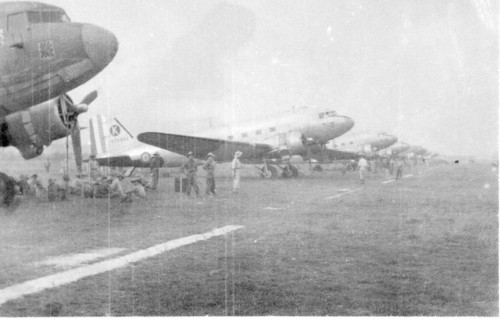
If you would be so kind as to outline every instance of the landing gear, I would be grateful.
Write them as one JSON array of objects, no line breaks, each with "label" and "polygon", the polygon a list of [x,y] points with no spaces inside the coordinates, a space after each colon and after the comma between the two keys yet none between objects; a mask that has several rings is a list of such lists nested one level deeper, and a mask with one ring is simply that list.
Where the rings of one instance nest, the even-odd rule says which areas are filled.
[{"label": "landing gear", "polygon": [[261,169],[260,167],[259,172],[262,178],[271,179],[273,179],[277,177],[278,173],[277,174],[277,170],[274,166],[267,164],[265,164]]},{"label": "landing gear", "polygon": [[312,167],[312,171],[319,172],[323,172],[323,169],[321,165],[320,164],[316,164]]},{"label": "landing gear", "polygon": [[294,165],[288,164],[282,168],[282,174],[281,174],[283,178],[296,177],[298,176],[298,169]]}]

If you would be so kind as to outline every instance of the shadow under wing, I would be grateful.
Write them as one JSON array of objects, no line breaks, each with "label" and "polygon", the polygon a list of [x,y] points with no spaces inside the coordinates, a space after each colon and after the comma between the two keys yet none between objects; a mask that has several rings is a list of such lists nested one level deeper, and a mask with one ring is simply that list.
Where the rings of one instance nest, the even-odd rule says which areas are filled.
[{"label": "shadow under wing", "polygon": [[210,138],[181,135],[153,132],[146,132],[138,134],[137,139],[141,142],[176,153],[184,155],[191,151],[194,153],[195,158],[205,159],[208,153],[214,153],[216,161],[223,162],[227,162],[232,160],[236,151],[242,151],[242,160],[252,161],[259,160],[263,158],[272,151],[272,147],[267,144],[240,142]]}]

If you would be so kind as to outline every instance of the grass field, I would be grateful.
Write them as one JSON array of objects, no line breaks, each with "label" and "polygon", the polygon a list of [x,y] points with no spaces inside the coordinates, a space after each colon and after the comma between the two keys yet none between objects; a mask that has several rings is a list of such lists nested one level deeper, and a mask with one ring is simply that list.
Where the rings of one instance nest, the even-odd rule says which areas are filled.
[{"label": "grass field", "polygon": [[258,315],[409,316],[498,316],[498,175],[487,165],[472,164],[435,167],[419,167],[404,173],[413,175],[400,181],[384,184],[383,174],[371,176],[365,185],[359,185],[356,176],[335,171],[312,175],[308,172],[295,180],[260,180],[249,172],[243,180],[241,194],[231,194],[231,181],[227,176],[217,179],[218,198],[193,200],[173,192],[173,178],[161,179],[159,193],[150,195],[148,201],[123,204],[112,201],[75,198],[70,202],[56,203],[34,200],[23,202],[12,216],[0,215],[0,290],[21,282],[63,271],[56,267],[39,265],[40,261],[52,257],[104,248],[123,248],[121,255],[185,236],[202,233],[226,225],[243,225],[242,230],[179,248],[125,267],[8,302],[0,306],[1,316],[46,316],[51,305],[60,304],[60,316],[91,316]]}]

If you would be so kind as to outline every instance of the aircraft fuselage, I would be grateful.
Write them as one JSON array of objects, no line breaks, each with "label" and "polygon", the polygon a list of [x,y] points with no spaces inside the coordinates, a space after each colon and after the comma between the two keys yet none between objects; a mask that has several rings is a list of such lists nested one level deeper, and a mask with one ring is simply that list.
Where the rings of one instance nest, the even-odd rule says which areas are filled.
[{"label": "aircraft fuselage", "polygon": [[86,82],[102,70],[114,57],[118,48],[117,38],[109,31],[93,25],[78,23],[72,23],[61,8],[45,4],[32,2],[8,2],[0,4],[0,115],[4,116],[44,102],[71,90]]}]

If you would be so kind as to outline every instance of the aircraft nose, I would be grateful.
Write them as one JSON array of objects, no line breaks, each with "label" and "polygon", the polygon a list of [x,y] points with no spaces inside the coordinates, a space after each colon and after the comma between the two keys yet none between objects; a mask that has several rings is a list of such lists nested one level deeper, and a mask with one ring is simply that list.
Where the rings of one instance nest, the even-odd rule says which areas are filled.
[{"label": "aircraft nose", "polygon": [[345,116],[343,116],[342,119],[342,128],[344,129],[344,133],[350,130],[354,125],[354,120],[352,118]]},{"label": "aircraft nose", "polygon": [[100,27],[92,25],[84,25],[82,28],[82,38],[85,51],[88,57],[96,68],[100,70],[107,66],[116,55],[118,48],[118,41],[114,34]]}]

